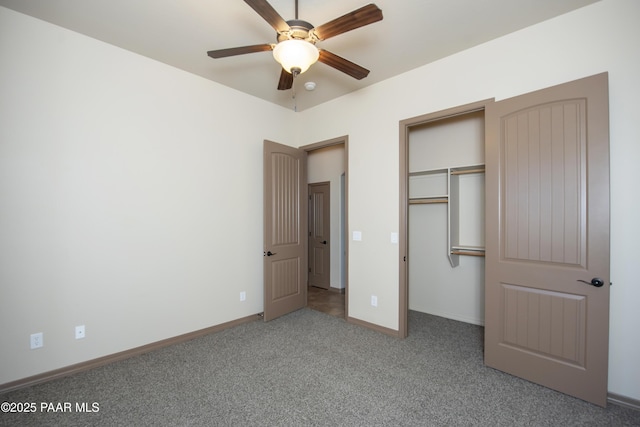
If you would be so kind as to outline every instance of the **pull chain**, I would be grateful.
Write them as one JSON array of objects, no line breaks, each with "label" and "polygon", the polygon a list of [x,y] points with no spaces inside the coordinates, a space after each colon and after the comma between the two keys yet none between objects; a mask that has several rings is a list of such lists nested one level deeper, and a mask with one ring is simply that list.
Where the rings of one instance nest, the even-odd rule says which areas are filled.
[{"label": "pull chain", "polygon": [[292,85],[291,91],[292,89],[292,98],[294,103],[294,107],[293,108],[294,112],[297,112],[297,108],[296,87],[296,83],[297,77],[300,73],[300,71],[301,70],[293,68],[295,69],[292,69],[292,74],[293,78]]},{"label": "pull chain", "polygon": [[294,103],[293,110],[295,112],[297,112],[297,102],[295,90],[295,78],[292,87],[292,98]]}]

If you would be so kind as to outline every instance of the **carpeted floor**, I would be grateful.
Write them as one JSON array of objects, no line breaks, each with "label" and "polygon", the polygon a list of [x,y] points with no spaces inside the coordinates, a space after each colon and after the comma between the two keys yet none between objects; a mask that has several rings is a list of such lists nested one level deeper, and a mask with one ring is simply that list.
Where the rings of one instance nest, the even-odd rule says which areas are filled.
[{"label": "carpeted floor", "polygon": [[[0,414],[0,425],[121,426],[467,426],[640,426],[640,412],[614,405],[601,408],[483,366],[481,327],[414,312],[410,313],[410,336],[403,341],[347,323],[340,319],[307,308],[267,323],[258,321],[62,379],[1,395],[1,402],[37,402],[38,412],[29,414]],[[41,402],[71,402],[73,411],[65,413],[48,413],[40,411]],[[99,412],[75,413],[76,402],[98,403]]]}]

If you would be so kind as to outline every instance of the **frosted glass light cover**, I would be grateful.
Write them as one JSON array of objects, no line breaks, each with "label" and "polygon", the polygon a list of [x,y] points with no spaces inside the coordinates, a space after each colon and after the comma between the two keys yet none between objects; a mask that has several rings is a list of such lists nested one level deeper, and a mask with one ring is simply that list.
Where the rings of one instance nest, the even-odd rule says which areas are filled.
[{"label": "frosted glass light cover", "polygon": [[318,49],[312,44],[303,40],[292,39],[283,41],[277,44],[273,50],[273,56],[282,66],[287,72],[291,73],[293,68],[299,68],[301,73],[303,73],[314,63],[318,60],[319,56]]}]

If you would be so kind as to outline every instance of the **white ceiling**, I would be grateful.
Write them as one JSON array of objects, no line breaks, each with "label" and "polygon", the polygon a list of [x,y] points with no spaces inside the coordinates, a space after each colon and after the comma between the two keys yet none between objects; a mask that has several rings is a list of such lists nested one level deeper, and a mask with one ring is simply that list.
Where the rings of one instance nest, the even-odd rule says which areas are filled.
[{"label": "white ceiling", "polygon": [[[275,42],[275,30],[242,0],[0,0],[1,5],[137,53],[288,108],[303,110],[479,44],[592,3],[599,0],[373,0],[383,10],[384,20],[318,43],[319,46],[371,70],[368,77],[359,81],[321,63],[315,64],[295,82],[296,102],[292,101],[292,91],[277,91],[280,69],[269,51],[213,60],[205,54],[208,50]],[[299,0],[299,17],[317,26],[367,4],[370,0]],[[294,0],[269,0],[271,4],[286,21],[295,17]],[[316,81],[317,89],[308,93],[301,84],[308,81]]]}]

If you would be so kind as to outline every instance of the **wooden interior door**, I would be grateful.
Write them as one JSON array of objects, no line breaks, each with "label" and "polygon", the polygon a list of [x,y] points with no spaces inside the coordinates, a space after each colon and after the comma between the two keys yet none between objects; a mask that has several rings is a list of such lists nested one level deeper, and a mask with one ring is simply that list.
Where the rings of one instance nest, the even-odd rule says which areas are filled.
[{"label": "wooden interior door", "polygon": [[264,305],[264,319],[267,321],[307,306],[307,212],[306,151],[268,141],[264,141]]},{"label": "wooden interior door", "polygon": [[489,366],[602,406],[606,406],[608,368],[609,274],[609,180],[608,79],[606,73],[486,105],[486,233],[485,330],[485,363]]},{"label": "wooden interior door", "polygon": [[324,182],[309,184],[309,276],[308,281],[309,285],[325,289],[329,289],[330,285],[330,182]]}]

